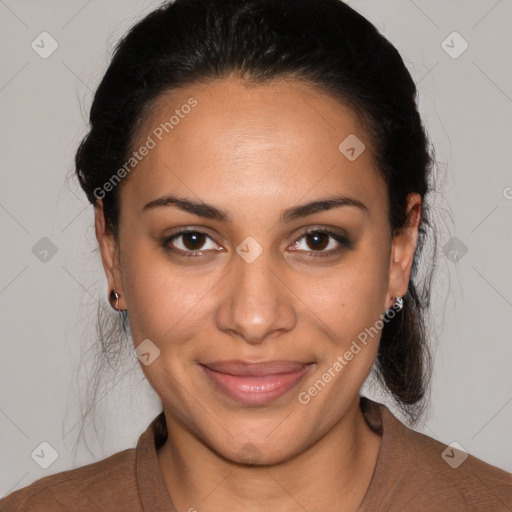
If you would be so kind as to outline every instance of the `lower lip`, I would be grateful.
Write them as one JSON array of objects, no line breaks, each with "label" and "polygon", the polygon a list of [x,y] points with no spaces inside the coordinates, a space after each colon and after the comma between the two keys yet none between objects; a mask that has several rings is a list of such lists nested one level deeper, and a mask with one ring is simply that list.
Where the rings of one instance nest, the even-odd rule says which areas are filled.
[{"label": "lower lip", "polygon": [[308,364],[302,368],[292,372],[268,375],[264,376],[237,376],[218,372],[202,365],[201,367],[218,389],[230,398],[237,402],[250,405],[257,405],[266,404],[282,396],[295,387],[302,378],[310,369],[312,365]]}]

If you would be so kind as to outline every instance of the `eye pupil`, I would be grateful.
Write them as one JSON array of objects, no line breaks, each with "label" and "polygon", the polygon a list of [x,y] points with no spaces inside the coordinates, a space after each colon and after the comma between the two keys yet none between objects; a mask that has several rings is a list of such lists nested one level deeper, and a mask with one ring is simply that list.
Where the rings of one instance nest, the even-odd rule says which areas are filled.
[{"label": "eye pupil", "polygon": [[[324,249],[328,244],[328,238],[327,234],[319,232],[315,232],[307,235],[308,244],[310,248],[318,250]],[[313,239],[313,243],[309,242]]]},{"label": "eye pupil", "polygon": [[197,250],[204,245],[205,241],[205,237],[204,233],[192,232],[182,234],[184,246],[191,250]]}]

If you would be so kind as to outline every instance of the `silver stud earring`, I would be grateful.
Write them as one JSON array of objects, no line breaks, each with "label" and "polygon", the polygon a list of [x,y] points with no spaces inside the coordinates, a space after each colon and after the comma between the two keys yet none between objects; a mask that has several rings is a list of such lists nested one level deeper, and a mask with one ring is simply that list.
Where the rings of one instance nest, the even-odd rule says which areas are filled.
[{"label": "silver stud earring", "polygon": [[398,312],[398,311],[402,310],[403,306],[403,298],[399,296],[395,296],[394,301],[392,307],[394,310]]}]

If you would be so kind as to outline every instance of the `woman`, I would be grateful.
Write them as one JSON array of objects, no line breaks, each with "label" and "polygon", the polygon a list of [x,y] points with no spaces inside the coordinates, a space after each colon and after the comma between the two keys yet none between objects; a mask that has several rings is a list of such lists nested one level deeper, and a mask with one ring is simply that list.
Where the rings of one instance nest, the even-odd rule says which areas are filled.
[{"label": "woman", "polygon": [[415,102],[416,88],[397,51],[369,22],[338,0],[178,0],[151,13],[134,27],[121,42],[96,93],[90,116],[91,130],[76,152],[76,174],[95,211],[95,227],[113,307],[128,321],[135,350],[148,381],[162,400],[163,410],[140,436],[136,449],[122,451],[100,462],[40,479],[0,501],[0,510],[237,511],[511,510],[512,506],[512,475],[405,427],[386,407],[361,396],[360,389],[373,368],[397,404],[414,421],[425,401],[429,374],[425,319],[429,282],[424,293],[417,278],[420,252],[428,234],[431,155]]}]

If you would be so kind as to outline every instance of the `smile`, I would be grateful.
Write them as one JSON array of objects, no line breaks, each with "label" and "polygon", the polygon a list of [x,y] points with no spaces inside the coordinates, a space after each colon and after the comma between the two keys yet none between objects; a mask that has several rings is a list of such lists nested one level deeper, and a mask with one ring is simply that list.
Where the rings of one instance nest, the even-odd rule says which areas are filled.
[{"label": "smile", "polygon": [[282,396],[295,387],[315,363],[304,363],[293,361],[275,361],[252,363],[241,361],[224,361],[199,365],[215,388],[236,402],[248,405],[261,405],[266,404]]}]

